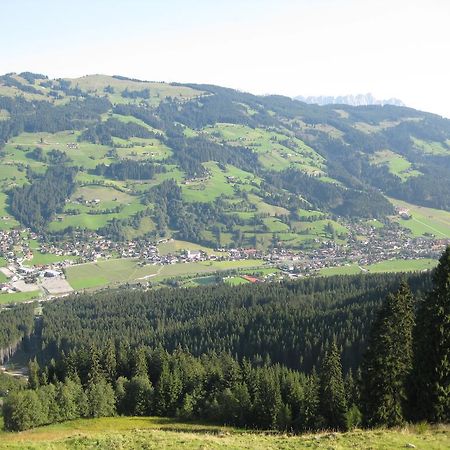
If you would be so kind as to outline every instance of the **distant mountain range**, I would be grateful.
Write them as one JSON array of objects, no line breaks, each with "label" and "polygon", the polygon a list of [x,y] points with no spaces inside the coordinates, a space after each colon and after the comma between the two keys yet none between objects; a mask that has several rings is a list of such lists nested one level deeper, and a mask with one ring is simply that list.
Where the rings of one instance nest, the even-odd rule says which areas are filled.
[{"label": "distant mountain range", "polygon": [[349,95],[339,96],[310,96],[306,97],[302,96],[296,96],[295,99],[310,104],[326,105],[331,104],[343,104],[353,106],[382,105],[406,106],[400,99],[393,98],[382,100],[377,99],[370,93],[366,94]]}]

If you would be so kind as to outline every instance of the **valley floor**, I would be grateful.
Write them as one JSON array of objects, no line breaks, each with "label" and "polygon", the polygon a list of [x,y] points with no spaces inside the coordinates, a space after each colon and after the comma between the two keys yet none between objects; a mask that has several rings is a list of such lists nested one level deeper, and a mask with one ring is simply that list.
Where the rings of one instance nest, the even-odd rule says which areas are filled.
[{"label": "valley floor", "polygon": [[357,430],[346,433],[338,433],[326,432],[296,436],[258,432],[252,432],[231,428],[189,423],[182,423],[169,419],[159,418],[117,417],[109,418],[77,420],[18,433],[9,433],[0,431],[0,449],[92,449],[135,449],[139,448],[154,449],[275,449],[350,449],[390,449],[411,448],[436,450],[450,448],[450,425],[431,426],[421,425],[391,430],[380,429],[367,431]]}]

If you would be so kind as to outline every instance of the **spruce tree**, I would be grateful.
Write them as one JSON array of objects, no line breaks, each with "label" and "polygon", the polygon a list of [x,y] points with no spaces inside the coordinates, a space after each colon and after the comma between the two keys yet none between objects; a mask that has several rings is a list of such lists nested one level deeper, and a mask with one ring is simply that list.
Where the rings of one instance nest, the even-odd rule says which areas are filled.
[{"label": "spruce tree", "polygon": [[297,421],[296,428],[302,430],[307,431],[316,429],[318,425],[319,401],[320,381],[314,366],[311,374],[307,377],[304,388],[304,394],[302,407]]},{"label": "spruce tree", "polygon": [[411,395],[412,417],[417,420],[427,420],[433,422],[448,422],[450,418],[450,247],[447,248],[441,257],[434,274],[433,289],[419,307],[417,317],[417,323],[414,334],[414,367],[412,379],[412,390]]},{"label": "spruce tree", "polygon": [[133,377],[126,385],[126,390],[125,401],[128,407],[128,414],[136,416],[150,415],[153,411],[153,401],[154,391],[147,374],[143,375],[138,375]]},{"label": "spruce tree", "polygon": [[148,377],[147,352],[146,354],[146,352],[145,347],[139,347],[135,350],[134,355],[134,362],[133,375],[136,377]]},{"label": "spruce tree", "polygon": [[89,417],[95,418],[108,416],[112,416],[116,413],[115,404],[116,402],[113,388],[110,384],[109,385],[103,377],[94,382],[90,381],[87,388],[86,392],[88,403],[88,411]]},{"label": "spruce tree", "polygon": [[399,425],[404,422],[407,410],[407,384],[412,368],[412,335],[414,324],[414,301],[410,290],[407,284],[403,283],[395,294],[388,295],[372,327],[363,364],[362,377],[362,405],[365,423],[370,426],[384,425],[391,426]]},{"label": "spruce tree", "polygon": [[179,373],[177,370],[172,371],[165,367],[163,368],[155,390],[155,395],[154,406],[156,414],[163,416],[175,416],[179,399],[183,388]]},{"label": "spruce tree", "polygon": [[115,382],[117,375],[117,370],[116,351],[114,343],[112,340],[109,340],[106,345],[104,351],[102,359],[102,364],[105,370],[105,374],[107,381],[111,383]]},{"label": "spruce tree", "polygon": [[258,386],[255,397],[253,408],[257,427],[267,429],[272,428],[276,428],[280,409],[282,405],[282,401],[279,382],[274,371],[265,368],[259,370],[258,377]]},{"label": "spruce tree", "polygon": [[326,354],[323,361],[320,374],[320,395],[319,393],[320,402],[319,411],[325,422],[324,425],[329,428],[336,429],[346,429],[346,419],[345,415],[347,410],[346,405],[346,397],[345,388],[342,371],[342,366],[339,352],[334,341]]},{"label": "spruce tree", "polygon": [[39,387],[40,383],[39,376],[40,368],[35,356],[35,358],[34,359],[29,361],[28,366],[28,387],[31,389],[36,389]]},{"label": "spruce tree", "polygon": [[21,431],[38,426],[45,422],[46,418],[40,401],[37,392],[33,390],[24,390],[20,391],[12,392],[6,399],[3,405],[3,410],[4,426],[6,430],[13,431]]},{"label": "spruce tree", "polygon": [[75,382],[69,379],[68,379],[63,383],[58,383],[56,393],[56,400],[59,407],[60,415],[58,419],[63,421],[77,419],[80,415],[79,408],[78,408],[76,396],[76,389]]}]

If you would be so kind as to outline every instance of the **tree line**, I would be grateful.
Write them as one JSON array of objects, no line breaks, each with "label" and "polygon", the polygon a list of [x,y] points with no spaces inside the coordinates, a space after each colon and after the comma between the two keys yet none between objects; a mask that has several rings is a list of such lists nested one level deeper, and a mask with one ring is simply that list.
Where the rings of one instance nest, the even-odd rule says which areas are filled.
[{"label": "tree line", "polygon": [[4,363],[15,351],[20,345],[23,339],[30,336],[34,329],[34,305],[30,303],[28,304],[24,304],[0,310],[0,363]]},{"label": "tree line", "polygon": [[81,133],[78,139],[80,141],[87,141],[96,144],[107,145],[112,146],[113,144],[112,136],[127,140],[132,137],[145,138],[151,138],[155,137],[155,134],[147,128],[134,122],[124,122],[114,118],[110,118],[105,122],[99,121],[99,122],[89,127]]},{"label": "tree line", "polygon": [[166,170],[164,166],[147,161],[137,161],[129,159],[124,159],[118,162],[114,162],[108,165],[102,164],[97,165],[93,172],[94,174],[117,180],[125,180],[129,179],[136,180],[150,180],[158,173],[162,173]]}]

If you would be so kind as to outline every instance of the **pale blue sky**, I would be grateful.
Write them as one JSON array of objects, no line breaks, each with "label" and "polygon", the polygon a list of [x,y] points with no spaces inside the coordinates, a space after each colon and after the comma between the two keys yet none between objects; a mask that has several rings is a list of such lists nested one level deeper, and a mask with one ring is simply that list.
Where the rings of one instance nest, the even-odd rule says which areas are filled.
[{"label": "pale blue sky", "polygon": [[411,106],[450,116],[450,90],[447,85],[450,75],[450,1],[444,0],[230,0],[226,1],[186,0],[145,1],[141,0],[1,0],[0,5],[0,73],[29,70],[45,73],[53,77],[74,77],[92,73],[119,74],[150,80],[213,83],[257,93],[276,93],[288,95],[336,95],[371,92],[379,98],[395,96]]}]

